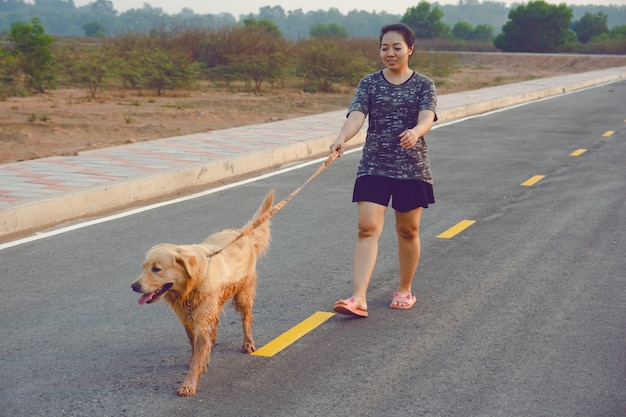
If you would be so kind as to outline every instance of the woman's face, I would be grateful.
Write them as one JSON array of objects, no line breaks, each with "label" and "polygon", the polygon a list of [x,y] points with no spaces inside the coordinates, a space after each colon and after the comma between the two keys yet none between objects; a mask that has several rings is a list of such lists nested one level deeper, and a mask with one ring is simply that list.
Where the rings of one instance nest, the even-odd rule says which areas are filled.
[{"label": "woman's face", "polygon": [[389,70],[396,71],[401,70],[408,67],[408,60],[413,51],[414,47],[409,48],[402,35],[398,32],[392,32],[394,31],[385,33],[382,37],[380,47],[380,57],[383,63]]}]

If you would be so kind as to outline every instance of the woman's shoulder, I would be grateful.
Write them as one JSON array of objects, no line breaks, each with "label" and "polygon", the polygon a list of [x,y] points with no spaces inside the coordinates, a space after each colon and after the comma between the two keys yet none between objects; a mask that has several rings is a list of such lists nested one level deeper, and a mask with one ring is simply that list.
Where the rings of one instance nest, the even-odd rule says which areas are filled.
[{"label": "woman's shoulder", "polygon": [[434,84],[434,81],[429,77],[416,71],[415,70],[413,75],[412,80],[417,83],[425,83]]},{"label": "woman's shoulder", "polygon": [[382,70],[380,70],[373,73],[366,75],[361,79],[361,83],[376,83],[381,81],[385,79],[384,78],[382,74]]}]

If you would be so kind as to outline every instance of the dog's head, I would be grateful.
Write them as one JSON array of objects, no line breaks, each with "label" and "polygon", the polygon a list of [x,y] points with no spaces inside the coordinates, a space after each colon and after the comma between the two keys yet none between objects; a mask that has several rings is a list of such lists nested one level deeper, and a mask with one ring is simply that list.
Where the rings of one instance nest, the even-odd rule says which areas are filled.
[{"label": "dog's head", "polygon": [[204,264],[207,258],[194,252],[191,248],[169,244],[160,244],[152,248],[147,252],[143,266],[143,271],[131,286],[134,291],[143,294],[139,299],[139,304],[150,304],[157,301],[168,292],[177,292],[179,296],[186,295],[191,287],[191,281],[200,274]]}]

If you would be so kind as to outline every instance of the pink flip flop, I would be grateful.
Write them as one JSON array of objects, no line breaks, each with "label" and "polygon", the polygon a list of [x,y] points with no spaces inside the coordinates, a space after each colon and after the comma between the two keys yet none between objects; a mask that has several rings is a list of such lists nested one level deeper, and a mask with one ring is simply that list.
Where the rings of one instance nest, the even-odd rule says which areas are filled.
[{"label": "pink flip flop", "polygon": [[[404,295],[394,292],[394,297],[390,305],[390,308],[395,309],[401,309],[406,310],[411,308],[417,301],[416,297],[410,294]],[[398,305],[398,303],[406,303],[406,305]]]},{"label": "pink flip flop", "polygon": [[334,305],[334,312],[341,314],[348,315],[356,317],[368,317],[368,312],[357,307],[356,308],[355,298],[353,297],[351,298],[337,301]]}]

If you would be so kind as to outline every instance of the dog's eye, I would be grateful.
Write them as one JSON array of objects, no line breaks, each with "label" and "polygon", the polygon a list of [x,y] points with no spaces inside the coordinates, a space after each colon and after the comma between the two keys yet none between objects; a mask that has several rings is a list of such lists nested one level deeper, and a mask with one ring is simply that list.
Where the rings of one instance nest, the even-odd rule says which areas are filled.
[{"label": "dog's eye", "polygon": [[162,269],[156,266],[152,266],[151,271],[153,273],[159,273],[161,270]]}]

